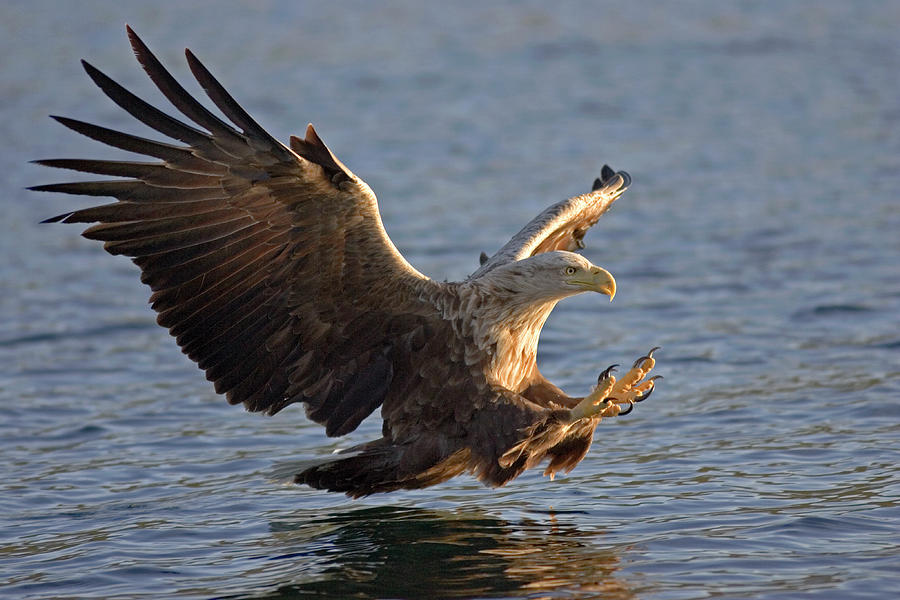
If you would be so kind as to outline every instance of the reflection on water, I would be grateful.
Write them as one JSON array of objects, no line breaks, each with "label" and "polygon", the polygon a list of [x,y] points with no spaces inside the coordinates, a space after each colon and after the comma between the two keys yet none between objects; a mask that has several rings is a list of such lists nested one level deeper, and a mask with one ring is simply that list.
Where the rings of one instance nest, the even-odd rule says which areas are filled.
[{"label": "reflection on water", "polygon": [[510,523],[479,512],[458,512],[392,507],[376,507],[320,516],[303,511],[271,522],[272,546],[266,550],[282,552],[259,560],[306,564],[302,579],[280,583],[275,590],[258,597],[285,598],[319,595],[340,598],[358,597],[419,598],[468,597],[527,594],[563,589],[603,594],[606,598],[621,599],[634,597],[618,571],[620,559],[614,551],[603,546],[603,532],[586,531],[561,515],[549,514],[545,523],[532,520]]}]

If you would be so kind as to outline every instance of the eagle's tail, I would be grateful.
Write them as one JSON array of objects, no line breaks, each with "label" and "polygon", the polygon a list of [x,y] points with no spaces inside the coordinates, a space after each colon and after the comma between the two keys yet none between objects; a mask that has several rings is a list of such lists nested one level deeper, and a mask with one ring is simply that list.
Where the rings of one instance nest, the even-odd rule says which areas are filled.
[{"label": "eagle's tail", "polygon": [[319,489],[342,492],[354,498],[382,492],[388,492],[400,489],[418,489],[439,483],[462,473],[467,467],[469,451],[465,449],[447,453],[432,447],[427,449],[419,448],[414,445],[396,445],[386,437],[348,449],[340,453],[337,459],[317,464],[294,475],[293,482],[303,484]]}]

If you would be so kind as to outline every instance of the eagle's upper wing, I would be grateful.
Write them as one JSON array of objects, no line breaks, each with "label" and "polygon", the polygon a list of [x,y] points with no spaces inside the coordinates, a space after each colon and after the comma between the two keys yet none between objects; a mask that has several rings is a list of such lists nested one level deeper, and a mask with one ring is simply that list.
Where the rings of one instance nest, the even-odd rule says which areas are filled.
[{"label": "eagle's upper wing", "polygon": [[601,177],[595,180],[591,192],[552,205],[533,219],[496,253],[485,261],[480,268],[471,275],[470,279],[479,277],[497,266],[541,253],[556,250],[564,250],[573,251],[583,247],[582,240],[587,231],[611,205],[630,185],[631,177],[624,171],[615,172],[609,166],[604,165],[601,172]]},{"label": "eagle's upper wing", "polygon": [[330,152],[310,125],[303,140],[292,136],[290,149],[274,139],[239,106],[189,50],[186,54],[191,72],[231,124],[215,116],[178,84],[131,29],[127,30],[137,58],[158,88],[193,124],[183,123],[146,103],[85,62],[89,77],[117,104],[145,124],[182,144],[164,143],[65,118],[56,119],[73,130],[114,147],[160,159],[156,162],[62,159],[37,161],[45,165],[123,178],[114,180],[43,185],[31,189],[116,198],[117,202],[64,214],[47,221],[94,223],[83,235],[105,242],[106,251],[132,257],[152,291],[151,301],[160,322],[233,404],[244,403],[249,410],[274,413],[293,402],[306,401],[308,413],[334,436],[352,430],[381,403],[391,377],[391,354],[406,333],[430,319],[434,310],[424,299],[438,284],[423,276],[404,260],[383,230],[374,193]]}]

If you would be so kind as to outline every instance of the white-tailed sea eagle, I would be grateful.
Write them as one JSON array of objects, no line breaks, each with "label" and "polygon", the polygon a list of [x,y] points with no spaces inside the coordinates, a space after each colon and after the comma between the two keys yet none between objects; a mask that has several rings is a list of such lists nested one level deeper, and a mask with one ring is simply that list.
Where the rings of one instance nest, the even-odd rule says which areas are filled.
[{"label": "white-tailed sea eagle", "polygon": [[189,50],[185,52],[191,72],[226,119],[216,116],[191,96],[129,28],[127,32],[138,61],[161,92],[189,123],[154,108],[83,60],[88,76],[120,107],[173,142],[151,140],[69,118],[53,117],[68,128],[111,146],[157,159],[151,162],[68,159],[40,160],[43,165],[115,177],[111,180],[41,185],[33,190],[116,198],[115,202],[52,217],[48,222],[93,223],[82,235],[103,242],[108,253],[130,256],[140,268],[160,323],[230,402],[272,415],[294,402],[305,403],[307,415],[336,437],[352,431],[379,406],[383,420],[382,436],[295,475],[296,482],[358,496],[399,489],[427,487],[467,471],[488,485],[501,486],[528,468],[547,461],[546,474],[570,470],[585,456],[600,418],[624,414],[652,391],[655,378],[644,378],[654,364],[651,351],[618,380],[606,368],[588,397],[570,397],[542,376],[535,361],[540,330],[558,300],[590,290],[613,297],[617,287],[611,274],[576,253],[586,232],[631,183],[629,175],[604,167],[591,192],[560,202],[543,211],[463,282],[437,282],[418,272],[399,253],[384,230],[373,191],[337,159],[309,124],[304,138],[291,137],[289,147],[278,142],[248,115]]}]

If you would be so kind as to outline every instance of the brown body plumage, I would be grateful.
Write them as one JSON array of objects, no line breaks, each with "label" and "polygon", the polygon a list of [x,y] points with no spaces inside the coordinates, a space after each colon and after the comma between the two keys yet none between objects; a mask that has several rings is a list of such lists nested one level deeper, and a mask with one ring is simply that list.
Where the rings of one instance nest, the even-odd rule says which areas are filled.
[{"label": "brown body plumage", "polygon": [[324,425],[329,436],[348,434],[380,405],[384,421],[382,437],[297,474],[295,481],[352,495],[428,486],[468,470],[489,485],[500,485],[547,458],[549,473],[570,469],[585,456],[600,415],[575,419],[572,409],[583,400],[568,396],[541,375],[534,360],[540,328],[559,299],[588,289],[614,295],[612,276],[570,251],[580,247],[585,232],[629,185],[629,175],[605,167],[592,192],[554,205],[537,217],[463,283],[435,283],[405,262],[384,231],[373,192],[331,153],[310,125],[303,140],[292,136],[288,148],[271,137],[232,98],[188,50],[187,59],[192,73],[230,123],[212,114],[178,84],[129,28],[128,34],[138,59],[159,89],[193,124],[173,119],[130,93],[86,62],[88,75],[116,103],[144,123],[181,144],[162,143],[67,118],[54,117],[73,130],[117,148],[153,157],[161,162],[125,162],[66,159],[38,161],[45,165],[119,177],[123,179],[38,186],[37,190],[114,197],[118,201],[58,216],[48,221],[94,223],[83,235],[102,241],[108,252],[132,257],[152,291],[151,301],[159,322],[232,404],[243,403],[248,410],[274,414],[292,403],[303,402],[310,418]]}]

